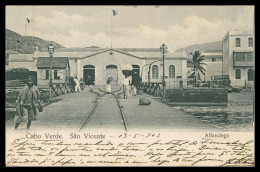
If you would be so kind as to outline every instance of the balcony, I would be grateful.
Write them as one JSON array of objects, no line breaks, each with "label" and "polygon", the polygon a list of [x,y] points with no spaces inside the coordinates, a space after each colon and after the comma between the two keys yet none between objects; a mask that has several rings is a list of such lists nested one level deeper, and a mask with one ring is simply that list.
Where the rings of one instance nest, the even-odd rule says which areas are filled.
[{"label": "balcony", "polygon": [[254,62],[253,61],[249,61],[245,62],[247,61],[241,62],[237,62],[235,60],[233,65],[236,67],[253,67],[254,66]]}]

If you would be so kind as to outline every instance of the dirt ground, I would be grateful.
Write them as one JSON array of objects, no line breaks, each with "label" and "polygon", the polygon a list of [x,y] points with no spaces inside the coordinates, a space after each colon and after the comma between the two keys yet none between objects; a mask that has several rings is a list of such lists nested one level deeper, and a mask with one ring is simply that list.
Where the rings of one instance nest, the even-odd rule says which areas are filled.
[{"label": "dirt ground", "polygon": [[192,106],[174,107],[172,108],[178,109],[196,117],[203,121],[203,122],[208,123],[213,126],[225,131],[253,131],[254,127],[253,128],[254,122],[254,97],[253,92],[240,91],[242,92],[238,93],[233,92],[228,94],[228,105],[223,107],[221,106],[216,106],[198,107]]}]

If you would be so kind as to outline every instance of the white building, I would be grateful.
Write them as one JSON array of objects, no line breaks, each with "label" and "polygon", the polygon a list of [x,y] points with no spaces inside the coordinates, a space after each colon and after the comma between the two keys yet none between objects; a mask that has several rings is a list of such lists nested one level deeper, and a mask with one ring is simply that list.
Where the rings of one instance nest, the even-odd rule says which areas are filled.
[{"label": "white building", "polygon": [[[222,50],[209,50],[201,53],[201,55],[204,55],[204,59],[206,59],[202,62],[208,64],[203,66],[206,70],[204,75],[200,73],[201,79],[203,81],[209,81],[213,79],[217,76],[220,78],[229,78],[231,81],[230,85],[234,87],[253,86],[254,76],[254,64],[255,60],[254,49],[254,32],[251,30],[238,30],[234,31],[229,31],[224,37],[222,43]],[[188,76],[192,71],[192,65],[188,65]],[[191,60],[192,56],[189,55],[188,59]]]},{"label": "white building", "polygon": [[254,46],[255,42],[254,31],[252,30],[236,30],[234,31],[230,31],[224,36],[223,41],[223,75],[229,75],[229,77],[231,81],[231,85],[234,86],[238,86],[253,85],[254,77],[254,65],[255,59]]},{"label": "white building", "polygon": [[[149,77],[148,72],[150,67],[150,82],[162,82],[162,73],[163,69],[161,59],[162,61],[162,56],[158,48],[123,48],[119,49],[91,48],[83,48],[76,51],[68,49],[56,49],[53,55],[53,58],[67,57],[69,59],[70,73],[71,76],[77,75],[78,79],[83,78],[84,81],[89,76],[94,79],[96,85],[105,85],[108,75],[113,77],[112,84],[121,84],[123,76],[121,66],[128,64],[132,65],[133,69],[141,76],[143,82],[147,82]],[[185,52],[174,52],[172,53],[168,52],[165,56],[165,68],[166,84],[167,88],[179,86],[179,80],[183,80],[183,84],[185,87],[186,83],[187,57]],[[35,51],[35,54],[10,54],[8,68],[25,67],[32,71],[37,71],[36,65],[38,57],[44,57],[49,58],[48,52],[41,52]],[[45,76],[42,72],[41,77]],[[63,78],[61,75],[59,78]]]},{"label": "white building", "polygon": [[215,80],[213,79],[215,78],[213,77],[222,75],[222,61],[223,55],[222,50],[209,50],[204,52],[200,55],[204,55],[204,59],[206,59],[202,62],[208,64],[203,66],[206,71],[205,72],[205,76],[201,75],[202,78],[201,79],[205,81]]},{"label": "white building", "polygon": [[[204,56],[204,60],[201,62],[206,64],[201,66],[205,69],[205,75],[200,72],[200,77],[201,81],[209,81],[214,80],[214,77],[217,76],[221,76],[222,74],[222,63],[223,55],[222,50],[207,50],[209,51],[201,52],[201,56]],[[193,66],[190,62],[187,66],[188,70],[187,71],[187,76],[191,76],[190,75],[193,71]],[[192,55],[189,55],[189,60],[191,63],[192,59]]]}]

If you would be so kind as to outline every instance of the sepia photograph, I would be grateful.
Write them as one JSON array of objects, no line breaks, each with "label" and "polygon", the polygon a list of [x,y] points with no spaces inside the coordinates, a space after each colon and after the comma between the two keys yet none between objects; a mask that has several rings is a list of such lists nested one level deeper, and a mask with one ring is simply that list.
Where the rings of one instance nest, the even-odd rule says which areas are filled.
[{"label": "sepia photograph", "polygon": [[186,167],[195,166],[224,166],[255,167],[255,28],[255,7],[251,5],[200,5],[177,5],[89,5],[73,6],[5,5],[5,97],[6,167],[21,166],[180,166]]}]

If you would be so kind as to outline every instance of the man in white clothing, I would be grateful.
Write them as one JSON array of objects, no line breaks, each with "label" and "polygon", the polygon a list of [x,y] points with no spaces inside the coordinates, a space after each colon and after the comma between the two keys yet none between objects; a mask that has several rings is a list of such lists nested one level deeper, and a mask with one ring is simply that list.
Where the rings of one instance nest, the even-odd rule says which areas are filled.
[{"label": "man in white clothing", "polygon": [[75,77],[74,81],[76,84],[75,88],[75,92],[79,91],[80,93],[81,89],[80,87],[80,83],[77,78],[78,77]]},{"label": "man in white clothing", "polygon": [[129,80],[128,76],[124,76],[126,77],[122,80],[122,84],[124,93],[124,99],[127,99],[129,90]]}]

